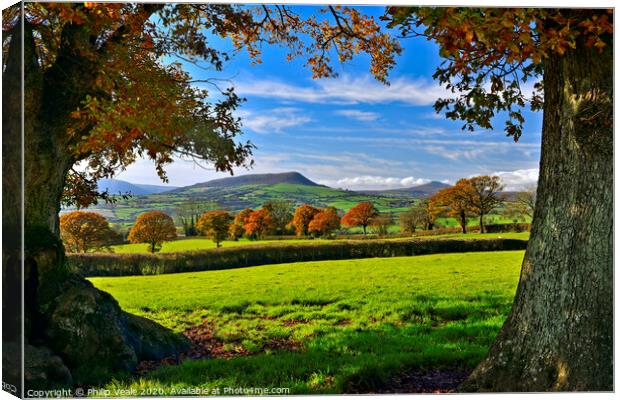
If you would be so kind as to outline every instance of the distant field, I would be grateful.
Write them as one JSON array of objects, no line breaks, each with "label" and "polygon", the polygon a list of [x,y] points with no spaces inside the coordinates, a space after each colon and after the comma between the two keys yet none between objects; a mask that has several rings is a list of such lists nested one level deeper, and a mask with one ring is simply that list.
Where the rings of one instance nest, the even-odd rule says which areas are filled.
[{"label": "distant field", "polygon": [[[210,239],[202,237],[202,238],[181,239],[164,243],[160,252],[166,253],[175,252],[192,251],[210,249],[216,248],[215,243]],[[232,247],[254,245],[264,245],[282,243],[284,240],[256,240],[240,239],[237,241],[226,240],[220,245],[223,247]],[[111,246],[115,253],[148,253],[147,244],[126,244],[122,245]],[[310,244],[327,241],[322,239],[305,240],[301,239],[299,240],[294,239],[285,241],[290,244],[292,242],[297,243]]]},{"label": "distant field", "polygon": [[[181,239],[164,243],[160,252],[165,253],[205,250],[215,248],[215,244],[211,239],[201,238]],[[275,240],[255,240],[241,239],[237,241],[224,241],[221,247],[230,247],[260,245],[275,245],[284,243],[305,244],[310,245],[323,242],[332,242],[335,240],[317,239],[297,239]],[[529,238],[529,232],[516,233],[512,232],[504,233],[481,234],[477,233],[459,234],[449,234],[433,236],[420,236],[420,238],[428,239],[445,237],[456,238],[504,238],[525,239]],[[148,253],[147,244],[126,244],[124,245],[117,245],[112,247],[114,253]],[[394,238],[393,240],[409,239],[410,237],[404,238]],[[357,237],[353,239],[362,239],[362,237]]]},{"label": "distant field", "polygon": [[107,388],[129,388],[151,391],[156,394],[171,394],[175,388],[192,387],[206,388],[225,387],[288,387],[291,394],[367,392],[382,386],[391,376],[402,371],[430,368],[468,370],[478,363],[490,345],[509,311],[517,284],[523,251],[510,252],[472,253],[283,264],[231,270],[152,276],[89,279],[99,288],[112,294],[125,310],[153,319],[178,332],[201,325],[188,332],[202,332],[212,349],[211,358],[185,362],[181,365],[158,368],[140,379],[111,382]]}]

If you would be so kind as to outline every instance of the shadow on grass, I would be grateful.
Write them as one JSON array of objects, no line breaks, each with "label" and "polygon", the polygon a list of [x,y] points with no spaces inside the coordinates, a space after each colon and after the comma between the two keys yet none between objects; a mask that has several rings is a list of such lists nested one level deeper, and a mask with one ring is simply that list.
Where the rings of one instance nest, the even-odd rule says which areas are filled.
[{"label": "shadow on grass", "polygon": [[[272,351],[250,356],[214,359],[189,360],[180,365],[161,367],[132,382],[113,382],[108,388],[132,388],[136,389],[155,388],[162,394],[169,394],[171,390],[197,387],[207,389],[230,387],[237,388],[289,388],[291,394],[318,393],[372,393],[383,389],[392,377],[404,371],[433,369],[467,371],[472,369],[483,357],[503,322],[503,316],[478,320],[461,320],[445,322],[438,326],[427,324],[411,324],[403,326],[384,324],[374,329],[344,329],[316,337],[306,342],[304,350],[298,351]],[[461,317],[460,312],[454,311],[447,314]]]}]

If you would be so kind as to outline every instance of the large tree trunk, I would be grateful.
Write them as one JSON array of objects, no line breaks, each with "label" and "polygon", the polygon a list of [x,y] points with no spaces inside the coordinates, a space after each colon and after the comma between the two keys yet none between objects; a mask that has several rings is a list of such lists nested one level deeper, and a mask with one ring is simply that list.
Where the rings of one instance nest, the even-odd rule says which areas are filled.
[{"label": "large tree trunk", "polygon": [[613,79],[612,46],[607,46],[602,53],[579,44],[577,49],[569,51],[563,56],[553,55],[544,64],[545,99],[542,138],[542,149],[536,207],[531,234],[524,260],[515,302],[511,312],[486,358],[475,370],[463,386],[462,390],[499,391],[550,391],[554,390],[613,391],[613,107]]},{"label": "large tree trunk", "polygon": [[[24,73],[24,111],[23,139],[21,129],[21,90],[3,90],[3,153],[10,155],[2,161],[7,174],[3,181],[3,211],[8,211],[3,219],[4,238],[18,236],[22,220],[24,224],[24,254],[22,275],[21,246],[18,240],[10,246],[3,245],[9,252],[3,255],[3,284],[15,284],[15,289],[24,287],[23,298],[19,290],[13,290],[11,299],[3,298],[4,303],[20,304],[24,298],[24,339],[25,383],[26,389],[48,389],[62,385],[103,383],[115,374],[133,371],[140,360],[164,357],[178,352],[187,347],[187,339],[171,333],[154,322],[125,313],[111,296],[94,288],[91,283],[66,271],[64,249],[59,236],[59,220],[60,202],[67,173],[74,161],[67,146],[65,107],[71,107],[69,99],[79,97],[75,89],[70,93],[66,90],[67,82],[44,75],[38,65],[32,31],[29,26],[25,26],[23,40],[23,58],[16,49],[21,48],[21,26],[17,25],[11,42],[7,66],[3,74],[3,81],[13,88],[15,82],[22,83],[21,65],[23,61]],[[21,354],[21,329],[13,329],[11,340],[17,339],[17,348]],[[21,203],[21,175],[23,171],[24,208]],[[24,160],[21,164],[21,144],[23,140]],[[73,79],[77,76],[66,69],[65,73]],[[7,236],[7,229],[16,229]],[[59,54],[58,59],[65,57],[71,56]],[[20,323],[11,326],[22,328]]]}]

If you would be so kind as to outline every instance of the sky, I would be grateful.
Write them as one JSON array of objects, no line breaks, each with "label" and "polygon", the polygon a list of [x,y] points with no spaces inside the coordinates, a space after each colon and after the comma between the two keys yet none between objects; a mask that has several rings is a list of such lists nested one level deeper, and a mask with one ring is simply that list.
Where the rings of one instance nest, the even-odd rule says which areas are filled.
[{"label": "sky", "polygon": [[[435,99],[446,96],[445,90],[431,77],[442,61],[435,44],[422,38],[407,38],[400,41],[404,50],[388,77],[389,87],[376,81],[369,72],[369,57],[361,56],[346,64],[334,64],[338,78],[313,80],[302,59],[286,61],[285,50],[274,46],[263,47],[262,64],[252,64],[245,53],[240,53],[227,63],[220,74],[185,63],[185,68],[195,79],[220,78],[222,85],[234,86],[237,94],[247,99],[236,114],[242,119],[244,134],[239,140],[250,140],[257,147],[254,152],[255,165],[251,170],[235,169],[235,175],[297,171],[316,182],[334,187],[353,189],[386,189],[408,187],[433,181],[453,183],[459,178],[485,174],[499,175],[508,191],[535,185],[538,174],[542,120],[542,113],[525,112],[524,134],[517,144],[503,132],[503,119],[496,119],[493,130],[462,131],[462,122],[449,120],[433,111]],[[167,168],[170,186],[184,186],[230,175],[189,160],[177,160]],[[135,183],[161,184],[151,161],[140,160],[115,177]],[[381,15],[384,7],[363,7],[366,13]],[[303,7],[302,13],[312,12],[314,7]],[[220,41],[222,47],[229,46],[227,42]]]}]

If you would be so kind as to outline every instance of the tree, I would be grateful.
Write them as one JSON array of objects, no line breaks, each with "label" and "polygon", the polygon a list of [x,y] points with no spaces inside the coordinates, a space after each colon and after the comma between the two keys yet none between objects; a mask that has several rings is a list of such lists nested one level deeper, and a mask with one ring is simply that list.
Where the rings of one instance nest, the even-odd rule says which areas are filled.
[{"label": "tree", "polygon": [[[534,109],[543,109],[542,154],[533,222],[514,304],[510,313],[487,355],[463,385],[463,390],[525,391],[574,390],[608,391],[613,389],[613,238],[613,109],[613,10],[598,9],[452,8],[394,8],[389,9],[387,18],[407,36],[422,35],[440,44],[440,54],[447,59],[434,76],[457,95],[452,98],[439,100],[435,105],[437,111],[447,109],[446,117],[464,120],[466,129],[492,128],[491,120],[497,112],[505,111],[507,133],[517,141],[522,131],[523,117],[519,110],[528,103]],[[535,83],[536,93],[529,98],[521,85],[526,80],[538,79],[543,79]]]},{"label": "tree", "polygon": [[484,224],[483,217],[488,214],[495,208],[502,204],[505,199],[500,193],[503,188],[499,177],[495,176],[477,176],[467,180],[467,184],[472,188],[466,191],[469,195],[469,200],[470,208],[479,216],[480,234],[484,233]]},{"label": "tree", "polygon": [[435,217],[431,212],[430,207],[430,202],[426,199],[425,199],[418,202],[406,211],[400,214],[399,218],[399,222],[402,232],[413,234],[418,226],[422,226],[425,229],[429,230],[433,228]]},{"label": "tree", "polygon": [[260,239],[271,232],[272,232],[275,226],[272,217],[268,211],[264,209],[260,209],[252,212],[247,218],[245,223],[243,227],[247,236],[250,238],[255,238]]},{"label": "tree", "polygon": [[[254,62],[259,62],[263,44],[280,44],[288,49],[288,57],[304,57],[313,77],[333,77],[332,56],[344,62],[363,52],[369,55],[371,71],[382,82],[400,50],[398,43],[371,18],[350,7],[328,6],[319,15],[301,16],[288,6],[206,4],[86,3],[54,3],[26,2],[3,10],[3,180],[5,192],[13,195],[3,198],[3,227],[20,233],[23,224],[25,241],[32,241],[22,260],[20,240],[5,242],[3,270],[8,282],[19,282],[23,274],[20,265],[28,265],[26,307],[26,338],[33,338],[42,331],[59,333],[36,341],[53,347],[51,352],[70,361],[71,372],[89,371],[90,359],[98,358],[99,373],[131,370],[151,347],[175,343],[160,325],[142,333],[142,340],[99,338],[98,343],[115,343],[104,348],[93,346],[93,339],[76,332],[77,323],[62,324],[50,319],[59,296],[78,289],[100,299],[94,307],[75,308],[73,318],[92,321],[100,335],[134,331],[151,324],[123,312],[113,300],[77,276],[64,277],[64,250],[59,242],[59,212],[61,203],[85,206],[110,197],[95,190],[98,178],[111,177],[140,157],[152,160],[161,179],[167,181],[165,168],[177,155],[210,164],[215,170],[231,172],[235,166],[251,166],[252,143],[239,142],[240,121],[232,115],[241,102],[232,89],[220,88],[208,77],[193,78],[177,60],[196,64],[203,70],[220,70],[231,55],[212,46],[212,35],[231,39],[234,51],[245,48]],[[16,328],[10,340],[21,340]],[[22,197],[26,208],[21,216]],[[17,319],[9,325],[22,326]],[[107,318],[94,318],[105,312]],[[63,306],[73,306],[69,299]],[[75,168],[79,163],[87,169]]]},{"label": "tree", "polygon": [[255,211],[249,208],[246,208],[235,215],[233,223],[229,227],[229,235],[232,240],[238,240],[245,232],[244,226],[248,221],[249,216]]},{"label": "tree", "polygon": [[238,241],[238,239],[242,237],[245,231],[243,227],[243,225],[239,225],[235,223],[233,223],[229,225],[228,232],[229,237],[231,240]]},{"label": "tree", "polygon": [[392,215],[389,213],[380,213],[371,220],[370,224],[378,235],[383,236],[387,235],[389,232],[389,227],[392,225],[393,221]]},{"label": "tree", "polygon": [[351,208],[343,217],[341,221],[342,225],[346,227],[352,227],[361,226],[363,230],[364,235],[366,235],[366,228],[369,226],[372,219],[378,216],[379,212],[373,204],[369,202],[362,202]]},{"label": "tree", "polygon": [[296,209],[291,224],[295,229],[297,236],[307,236],[309,232],[309,226],[311,222],[317,214],[321,211],[307,204],[305,204],[300,206]]},{"label": "tree", "polygon": [[131,229],[127,239],[132,243],[147,243],[150,252],[154,253],[160,249],[162,243],[170,240],[176,238],[176,230],[172,218],[168,215],[159,211],[151,211],[142,214],[137,218],[135,223]]},{"label": "tree", "polygon": [[471,205],[470,198],[474,195],[471,193],[472,188],[466,179],[460,179],[454,186],[442,189],[433,195],[429,200],[430,207],[434,209],[436,213],[443,213],[456,219],[461,228],[463,233],[467,233],[467,225],[469,218],[473,212]]},{"label": "tree", "polygon": [[308,226],[308,233],[318,236],[328,236],[340,228],[340,217],[338,216],[336,208],[332,207],[328,207],[315,214],[312,220]]},{"label": "tree", "polygon": [[524,190],[517,193],[514,201],[513,202],[519,212],[523,215],[533,218],[536,202],[536,187],[529,187]]},{"label": "tree", "polygon": [[60,216],[60,231],[62,240],[65,247],[69,252],[80,252],[84,253],[91,249],[98,250],[104,248],[108,248],[114,232],[111,230],[107,221],[102,215],[93,212],[77,211],[73,211]]},{"label": "tree", "polygon": [[275,228],[278,234],[284,234],[287,230],[287,226],[291,221],[293,217],[294,207],[293,202],[289,200],[279,199],[272,199],[265,202],[262,206],[262,208],[268,211],[272,217],[274,222]]},{"label": "tree", "polygon": [[221,246],[221,242],[226,238],[229,232],[229,228],[232,218],[228,212],[224,211],[210,211],[201,215],[196,224],[196,229],[204,235],[211,238],[218,248]]},{"label": "tree", "polygon": [[193,197],[190,197],[182,203],[180,205],[176,210],[176,214],[183,229],[183,231],[186,237],[195,236],[199,233],[196,227],[196,222],[202,213],[209,211],[213,211],[218,209],[218,205],[214,202],[210,202],[206,204],[199,202],[199,200]]}]

